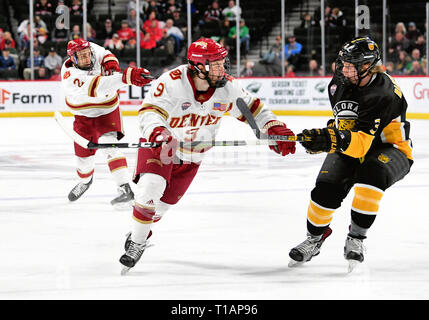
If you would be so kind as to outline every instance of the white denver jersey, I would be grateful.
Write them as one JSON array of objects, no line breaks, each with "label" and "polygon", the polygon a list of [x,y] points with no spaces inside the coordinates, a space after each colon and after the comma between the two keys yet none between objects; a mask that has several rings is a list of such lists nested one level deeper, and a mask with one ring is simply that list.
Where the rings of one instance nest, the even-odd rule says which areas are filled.
[{"label": "white denver jersey", "polygon": [[[219,129],[222,116],[227,112],[241,121],[246,122],[236,105],[236,99],[240,97],[244,99],[255,117],[257,124],[261,128],[269,121],[276,120],[276,116],[269,110],[263,107],[263,103],[258,99],[251,96],[234,78],[230,77],[225,86],[221,88],[210,88],[205,94],[199,94],[196,90],[190,76],[187,71],[187,65],[182,65],[161,75],[157,80],[153,81],[149,93],[144,99],[142,106],[139,112],[139,119],[140,129],[143,137],[148,139],[154,128],[160,126],[166,127],[179,142],[185,142],[214,140]],[[192,148],[179,148],[175,156],[185,161],[200,162],[208,148],[203,149],[196,147]]]},{"label": "white denver jersey", "polygon": [[74,67],[72,61],[69,59],[64,62],[61,71],[61,81],[63,90],[65,95],[66,103],[74,115],[80,115],[88,117],[96,117],[107,114],[115,110],[119,106],[118,89],[126,85],[122,80],[122,74],[116,74],[109,76],[103,76],[102,63],[111,60],[118,60],[111,52],[96,44],[90,43],[91,48],[95,57],[95,62],[93,68],[88,71]]}]

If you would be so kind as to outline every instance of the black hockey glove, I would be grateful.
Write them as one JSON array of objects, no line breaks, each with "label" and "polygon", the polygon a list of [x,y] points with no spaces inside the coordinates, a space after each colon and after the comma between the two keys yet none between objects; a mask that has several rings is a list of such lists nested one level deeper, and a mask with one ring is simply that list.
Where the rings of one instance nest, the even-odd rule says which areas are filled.
[{"label": "black hockey glove", "polygon": [[351,133],[348,131],[341,131],[333,127],[327,127],[327,128],[304,130],[297,136],[304,136],[308,141],[300,142],[305,149],[306,149],[307,153],[314,154],[325,152],[332,153],[336,151],[342,151],[346,150],[350,142],[351,138]]}]

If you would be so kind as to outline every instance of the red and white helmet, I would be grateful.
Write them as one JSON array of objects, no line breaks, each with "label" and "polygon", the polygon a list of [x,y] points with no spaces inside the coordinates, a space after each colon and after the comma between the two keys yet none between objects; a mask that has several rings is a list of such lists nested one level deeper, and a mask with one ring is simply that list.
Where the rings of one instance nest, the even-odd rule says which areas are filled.
[{"label": "red and white helmet", "polygon": [[76,66],[78,67],[78,60],[76,54],[79,51],[83,50],[87,48],[91,49],[91,63],[89,67],[82,68],[85,69],[92,69],[93,66],[95,61],[95,58],[91,48],[90,44],[91,43],[86,40],[81,38],[77,38],[79,39],[72,40],[68,42],[67,47],[67,54],[75,65]]},{"label": "red and white helmet", "polygon": [[[227,50],[214,40],[207,38],[201,38],[189,45],[187,56],[189,67],[190,69],[202,74],[212,87],[222,87],[227,83],[226,74],[223,79],[217,81],[213,84],[208,77],[209,69],[209,62],[217,61],[225,59],[225,63],[224,67],[226,72],[229,70],[229,61],[227,57],[228,53]],[[203,67],[204,66],[203,70],[197,67],[200,63]]]}]

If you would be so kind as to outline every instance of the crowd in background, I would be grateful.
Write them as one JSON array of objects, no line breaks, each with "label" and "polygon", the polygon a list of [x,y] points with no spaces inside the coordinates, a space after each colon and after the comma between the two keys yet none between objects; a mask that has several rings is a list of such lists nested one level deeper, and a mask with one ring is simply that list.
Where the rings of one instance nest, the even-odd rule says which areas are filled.
[{"label": "crowd in background", "polygon": [[[186,53],[186,40],[188,24],[186,18],[186,0],[140,0],[140,7],[136,8],[136,0],[129,0],[123,13],[108,17],[96,16],[89,11],[89,18],[86,27],[87,39],[100,45],[116,54],[124,67],[135,63],[136,46],[140,47],[143,57],[165,58],[160,63],[161,68],[176,61],[183,64]],[[284,67],[286,76],[322,76],[320,51],[310,45],[307,37],[312,35],[311,30],[320,30],[320,9],[311,14],[307,12],[302,16],[301,25],[285,37],[285,44],[283,48],[280,36],[276,37],[275,41],[261,56],[259,61],[247,59],[251,46],[251,34],[244,15],[240,20],[240,50],[244,60],[244,68],[240,71],[241,76],[280,76]],[[59,80],[61,66],[66,58],[66,45],[69,40],[83,37],[82,24],[72,23],[69,30],[55,23],[59,12],[54,12],[59,5],[66,5],[72,18],[72,22],[83,15],[82,1],[78,0],[36,0],[34,6],[34,22],[33,35],[35,79]],[[426,75],[426,40],[425,30],[421,31],[414,21],[397,22],[393,35],[389,35],[387,56],[383,62],[388,72],[394,75]],[[236,25],[236,15],[243,13],[233,0],[213,0],[204,7],[200,7],[192,2],[191,6],[192,22],[192,34],[210,37],[220,43],[229,50],[230,57],[234,59],[237,34]],[[19,21],[15,33],[10,29],[0,28],[0,79],[29,79],[31,74],[30,65],[30,29],[29,18]],[[340,8],[326,6],[325,11],[325,28],[329,36],[333,35],[337,46],[328,46],[328,50],[333,50],[327,64],[331,64],[339,43],[346,41],[349,36],[346,30],[352,26]],[[285,53],[285,65],[281,65],[281,51]],[[326,68],[326,75],[332,74],[333,68]],[[140,43],[137,43],[137,31],[140,35]],[[139,31],[136,22],[137,15],[139,19]],[[89,0],[89,7],[93,7],[93,1]],[[145,63],[154,63],[154,60],[146,60]]]}]

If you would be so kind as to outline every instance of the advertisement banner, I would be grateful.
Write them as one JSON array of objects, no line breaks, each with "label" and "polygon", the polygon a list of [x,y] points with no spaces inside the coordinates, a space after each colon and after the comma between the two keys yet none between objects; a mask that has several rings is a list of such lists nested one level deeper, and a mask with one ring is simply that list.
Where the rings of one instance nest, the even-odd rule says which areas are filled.
[{"label": "advertisement banner", "polygon": [[[253,96],[258,97],[270,108],[275,111],[293,111],[297,114],[313,111],[316,116],[320,112],[327,112],[331,110],[327,89],[331,77],[296,77],[292,78],[245,78],[237,79]],[[53,111],[69,111],[66,105],[60,82],[56,81],[0,81],[0,116],[14,115],[18,116],[26,114],[35,115],[51,115]],[[408,103],[408,113],[414,113],[429,116],[429,77],[394,77],[405,96]],[[120,105],[125,114],[137,114],[141,104],[151,85],[149,85],[142,88],[130,86],[123,87],[120,91]]]}]

